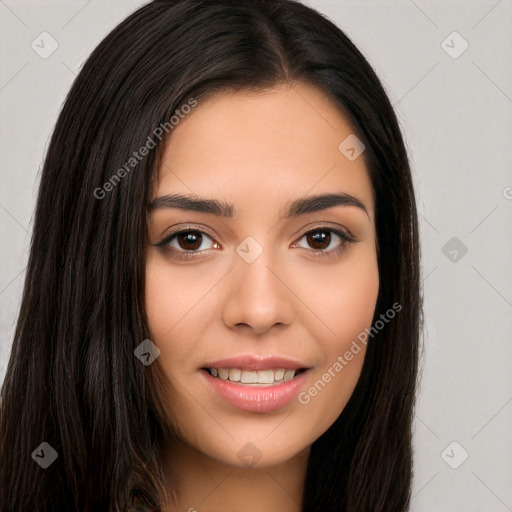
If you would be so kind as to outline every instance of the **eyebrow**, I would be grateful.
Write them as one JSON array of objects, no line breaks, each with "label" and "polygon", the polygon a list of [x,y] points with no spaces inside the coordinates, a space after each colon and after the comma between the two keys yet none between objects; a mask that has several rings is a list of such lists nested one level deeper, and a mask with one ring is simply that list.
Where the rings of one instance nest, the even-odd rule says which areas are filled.
[{"label": "eyebrow", "polygon": [[[157,198],[150,203],[149,208],[150,211],[166,208],[174,208],[187,211],[194,211],[212,214],[220,217],[233,218],[237,213],[233,205],[224,201],[213,199],[202,198],[194,195],[168,194]],[[329,193],[311,196],[294,200],[287,203],[284,213],[280,218],[288,218],[324,210],[332,207],[341,206],[350,206],[359,208],[369,216],[365,206],[358,198],[346,193]]]}]

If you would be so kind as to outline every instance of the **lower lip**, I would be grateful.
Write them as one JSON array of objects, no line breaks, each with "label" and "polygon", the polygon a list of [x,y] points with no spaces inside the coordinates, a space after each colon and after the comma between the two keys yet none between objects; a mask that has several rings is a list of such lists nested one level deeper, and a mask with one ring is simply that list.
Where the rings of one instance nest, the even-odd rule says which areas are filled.
[{"label": "lower lip", "polygon": [[304,385],[308,377],[309,369],[303,372],[290,381],[276,385],[262,386],[253,386],[245,385],[223,380],[212,376],[206,370],[201,370],[201,372],[207,380],[208,385],[225,400],[233,406],[245,411],[262,413],[269,412],[279,409],[285,406],[297,395],[299,391]]}]

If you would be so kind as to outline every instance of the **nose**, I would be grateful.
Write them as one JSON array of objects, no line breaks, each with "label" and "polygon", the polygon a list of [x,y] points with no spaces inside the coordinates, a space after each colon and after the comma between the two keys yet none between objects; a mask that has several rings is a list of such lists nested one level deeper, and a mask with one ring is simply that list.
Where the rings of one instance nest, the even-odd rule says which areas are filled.
[{"label": "nose", "polygon": [[282,271],[270,258],[270,251],[264,251],[253,263],[248,263],[240,257],[235,263],[235,267],[228,275],[228,282],[222,315],[225,325],[232,329],[247,329],[259,335],[264,333],[274,327],[290,325],[295,319],[295,297],[292,290],[288,273]]}]

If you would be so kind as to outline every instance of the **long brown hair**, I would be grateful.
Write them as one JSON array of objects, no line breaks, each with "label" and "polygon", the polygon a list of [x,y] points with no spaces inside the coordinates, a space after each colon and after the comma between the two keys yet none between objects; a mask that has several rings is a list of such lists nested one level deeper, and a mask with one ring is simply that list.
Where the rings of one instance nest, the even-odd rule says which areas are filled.
[{"label": "long brown hair", "polygon": [[[417,215],[408,158],[395,113],[374,70],[345,34],[323,15],[293,0],[156,0],[139,9],[112,31],[91,55],[73,85],[56,124],[42,172],[25,285],[11,355],[1,393],[0,442],[0,507],[3,511],[126,510],[133,489],[142,490],[157,509],[173,489],[164,474],[158,446],[171,434],[161,420],[164,385],[157,364],[145,367],[134,356],[134,350],[149,334],[144,306],[144,270],[147,239],[146,211],[148,195],[165,138],[156,141],[156,148],[114,182],[112,177],[163,123],[168,123],[174,112],[192,98],[204,98],[219,91],[265,90],[279,84],[307,83],[317,86],[335,101],[367,148],[364,155],[374,190],[380,285],[374,321],[398,302],[403,309],[369,341],[361,376],[348,404],[334,424],[312,445],[302,504],[304,512],[406,511],[409,505],[412,474],[411,427],[415,397],[422,312]],[[59,454],[47,470],[34,462],[31,454],[45,441]]]}]

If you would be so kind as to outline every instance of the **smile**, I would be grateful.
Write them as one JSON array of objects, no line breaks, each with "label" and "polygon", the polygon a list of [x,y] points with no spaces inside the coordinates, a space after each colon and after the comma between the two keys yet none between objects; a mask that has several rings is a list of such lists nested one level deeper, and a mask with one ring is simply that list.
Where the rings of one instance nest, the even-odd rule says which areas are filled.
[{"label": "smile", "polygon": [[278,369],[250,370],[244,370],[237,368],[204,368],[210,375],[221,380],[239,383],[245,385],[258,387],[259,386],[277,385],[288,382],[307,369],[304,368],[298,369],[286,369],[282,368]]}]

